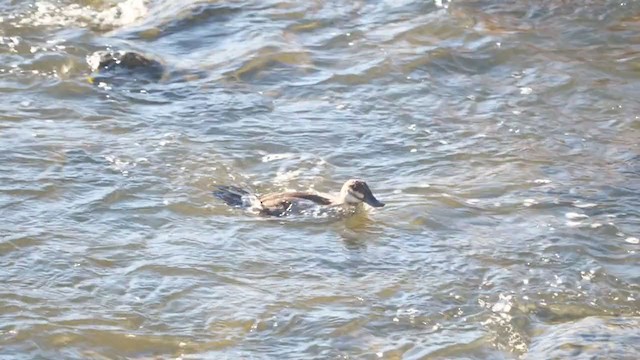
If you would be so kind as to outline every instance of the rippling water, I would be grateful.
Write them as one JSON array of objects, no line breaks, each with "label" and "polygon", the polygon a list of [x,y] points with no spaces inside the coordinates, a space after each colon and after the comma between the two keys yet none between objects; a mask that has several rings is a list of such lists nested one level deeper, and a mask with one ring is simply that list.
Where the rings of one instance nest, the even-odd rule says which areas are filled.
[{"label": "rippling water", "polygon": [[[0,355],[3,359],[296,358],[438,359],[451,358],[635,358],[640,350],[640,102],[640,4],[635,1],[231,1],[4,1],[0,5]],[[261,193],[294,189],[336,191],[349,177],[364,177],[387,207],[342,221],[262,219],[222,205],[211,193],[216,184],[235,184]],[[166,71],[157,82],[133,76],[91,83],[87,56],[104,49],[137,51],[163,63]]]}]

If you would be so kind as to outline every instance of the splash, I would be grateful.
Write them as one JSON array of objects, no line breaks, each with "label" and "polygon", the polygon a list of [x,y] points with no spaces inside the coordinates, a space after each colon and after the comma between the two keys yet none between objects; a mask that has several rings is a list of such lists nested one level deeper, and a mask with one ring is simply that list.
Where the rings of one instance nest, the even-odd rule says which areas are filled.
[{"label": "splash", "polygon": [[258,198],[254,195],[252,194],[248,194],[250,195],[243,195],[241,198],[242,203],[242,207],[247,209],[248,212],[259,214],[263,209],[262,204]]},{"label": "splash", "polygon": [[78,4],[62,4],[58,2],[42,1],[38,1],[31,5],[32,11],[15,17],[19,19],[15,27],[38,26],[49,26],[66,27],[73,26],[97,28],[101,30],[109,30],[132,24],[144,17],[148,12],[145,0],[126,0],[111,7],[104,9],[95,9],[89,6],[82,6]]}]

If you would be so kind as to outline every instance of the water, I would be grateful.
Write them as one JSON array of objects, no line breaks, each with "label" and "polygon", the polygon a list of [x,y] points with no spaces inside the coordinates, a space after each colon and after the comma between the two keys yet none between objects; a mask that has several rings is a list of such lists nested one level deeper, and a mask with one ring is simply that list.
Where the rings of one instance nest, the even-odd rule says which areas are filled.
[{"label": "water", "polygon": [[[128,0],[124,1],[2,2],[0,18],[0,357],[4,359],[295,358],[435,359],[454,358],[637,358],[640,335],[640,221],[640,104],[640,4],[635,1],[470,1],[184,2]],[[363,177],[386,207],[344,220],[259,218],[224,206],[211,195],[215,184],[232,184],[264,193],[302,188],[334,193],[350,177]],[[141,52],[165,64],[165,74],[156,81],[134,76],[91,84],[87,55],[106,49]]]}]

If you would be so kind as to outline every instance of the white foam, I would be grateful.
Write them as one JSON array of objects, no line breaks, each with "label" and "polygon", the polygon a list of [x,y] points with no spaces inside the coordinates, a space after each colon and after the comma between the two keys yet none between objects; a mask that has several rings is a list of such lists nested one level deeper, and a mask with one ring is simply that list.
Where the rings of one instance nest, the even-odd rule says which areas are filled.
[{"label": "white foam", "polygon": [[262,205],[259,199],[254,195],[245,195],[241,197],[242,205],[242,207],[246,208],[250,211],[255,212],[260,212],[262,209]]},{"label": "white foam", "polygon": [[303,173],[303,169],[297,169],[295,170],[287,171],[283,171],[281,170],[277,172],[275,177],[273,181],[276,184],[281,185],[285,185],[292,181],[292,180],[296,179]]},{"label": "white foam", "polygon": [[145,0],[126,0],[105,9],[98,9],[88,6],[82,6],[78,4],[62,4],[46,1],[36,1],[33,7],[35,9],[30,13],[22,15],[16,26],[60,26],[64,27],[71,26],[89,27],[89,26],[107,29],[115,28],[125,26],[134,23],[143,17],[148,13]]},{"label": "white foam", "polygon": [[582,225],[583,223],[579,221],[567,221],[566,224],[569,227],[578,227]]},{"label": "white foam", "polygon": [[593,270],[588,271],[590,272],[581,271],[581,276],[582,280],[587,281],[591,281],[595,275],[595,271]]},{"label": "white foam", "polygon": [[569,212],[565,214],[565,216],[566,218],[572,220],[581,219],[585,219],[589,217],[588,215],[573,212]]},{"label": "white foam", "polygon": [[625,240],[625,242],[632,244],[638,244],[640,243],[640,239],[636,237],[627,237]]},{"label": "white foam", "polygon": [[283,153],[281,154],[268,154],[262,157],[262,162],[268,162],[286,159],[294,158],[296,154],[290,153]]},{"label": "white foam", "polygon": [[532,93],[533,91],[533,89],[529,87],[523,87],[521,88],[520,89],[520,94],[524,95],[528,95]]},{"label": "white foam", "polygon": [[503,294],[499,294],[499,301],[494,304],[491,309],[493,312],[498,313],[509,313],[512,307],[511,298],[512,300],[512,295],[510,295],[504,296]]},{"label": "white foam", "polygon": [[594,203],[584,203],[576,201],[576,202],[573,203],[573,206],[579,208],[590,208],[595,207],[598,205]]}]

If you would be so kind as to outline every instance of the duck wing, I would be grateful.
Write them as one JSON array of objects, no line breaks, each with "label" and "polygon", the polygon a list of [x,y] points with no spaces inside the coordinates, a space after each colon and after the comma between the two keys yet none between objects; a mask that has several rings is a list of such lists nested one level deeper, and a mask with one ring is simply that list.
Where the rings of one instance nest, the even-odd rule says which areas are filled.
[{"label": "duck wing", "polygon": [[288,193],[280,193],[265,195],[259,199],[263,208],[262,212],[264,215],[281,216],[287,213],[293,206],[296,200],[305,200],[310,201],[318,205],[331,205],[332,201],[325,197],[315,194],[303,192],[290,192]]}]

